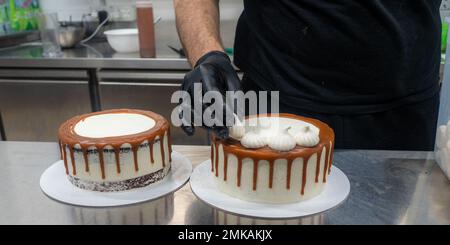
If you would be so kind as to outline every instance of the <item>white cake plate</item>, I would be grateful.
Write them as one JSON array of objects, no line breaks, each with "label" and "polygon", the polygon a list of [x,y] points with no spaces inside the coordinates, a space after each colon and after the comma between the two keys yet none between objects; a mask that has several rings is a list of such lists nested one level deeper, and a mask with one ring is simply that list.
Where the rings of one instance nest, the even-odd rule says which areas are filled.
[{"label": "white cake plate", "polygon": [[339,169],[333,166],[326,187],[320,195],[309,200],[301,202],[289,204],[268,204],[245,201],[230,196],[220,191],[217,186],[210,168],[210,160],[204,162],[195,168],[191,177],[190,182],[191,188],[193,192],[200,200],[213,207],[226,212],[238,215],[257,218],[276,219],[286,219],[297,218],[314,215],[331,209],[339,205],[346,200],[350,192],[350,183],[346,175]]},{"label": "white cake plate", "polygon": [[172,158],[171,169],[166,177],[161,181],[142,188],[121,192],[98,192],[79,189],[70,183],[65,172],[63,161],[59,161],[51,166],[41,175],[40,182],[40,187],[45,194],[51,198],[64,203],[78,206],[97,207],[108,207],[128,205],[144,202],[156,199],[176,191],[185,185],[189,179],[192,171],[192,164],[186,157],[179,153],[173,151]]}]

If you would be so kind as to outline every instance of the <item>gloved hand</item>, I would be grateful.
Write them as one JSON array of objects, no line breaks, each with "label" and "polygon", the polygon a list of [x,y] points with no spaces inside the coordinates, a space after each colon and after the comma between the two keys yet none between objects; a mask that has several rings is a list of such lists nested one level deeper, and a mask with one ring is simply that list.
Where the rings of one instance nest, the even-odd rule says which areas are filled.
[{"label": "gloved hand", "polygon": [[[225,125],[233,125],[234,121],[234,116],[226,117],[227,113],[236,113],[236,108],[233,111],[230,106],[225,103],[225,99],[226,91],[238,91],[242,90],[240,80],[227,54],[219,51],[213,51],[206,54],[200,58],[192,71],[186,74],[182,86],[182,90],[188,92],[191,98],[191,102],[190,105],[185,102],[181,104],[180,108],[183,108],[179,115],[182,122],[182,128],[186,134],[190,136],[194,134],[195,130],[194,123],[194,117],[197,116],[203,119],[203,112],[212,104],[208,103],[204,103],[199,96],[194,96],[194,84],[202,84],[202,95],[210,91],[217,91],[222,95],[223,103],[223,112],[221,116],[216,116],[214,125],[217,126],[208,127],[202,122],[203,127],[213,131],[218,138],[227,138],[229,133],[228,129]],[[186,120],[186,115],[183,115],[183,111],[191,111],[191,121]],[[201,108],[194,108],[195,103],[202,104]],[[226,120],[233,120],[230,122]]]}]

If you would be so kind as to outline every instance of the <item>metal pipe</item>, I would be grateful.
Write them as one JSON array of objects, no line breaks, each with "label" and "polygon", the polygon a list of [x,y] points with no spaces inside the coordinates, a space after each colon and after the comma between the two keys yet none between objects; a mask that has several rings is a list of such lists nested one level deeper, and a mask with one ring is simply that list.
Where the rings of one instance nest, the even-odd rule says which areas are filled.
[{"label": "metal pipe", "polygon": [[2,141],[6,141],[7,140],[5,131],[1,112],[0,110],[0,138]]},{"label": "metal pipe", "polygon": [[98,75],[97,70],[98,69],[88,69],[87,72],[88,78],[89,92],[92,112],[102,111],[101,103],[101,100]]}]

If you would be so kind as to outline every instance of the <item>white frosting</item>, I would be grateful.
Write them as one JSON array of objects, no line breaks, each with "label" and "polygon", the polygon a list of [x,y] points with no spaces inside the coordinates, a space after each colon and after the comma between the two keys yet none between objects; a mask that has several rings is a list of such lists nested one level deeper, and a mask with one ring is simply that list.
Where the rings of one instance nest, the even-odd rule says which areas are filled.
[{"label": "white frosting", "polygon": [[307,126],[303,128],[301,132],[297,133],[295,136],[295,140],[298,145],[304,147],[313,147],[319,144],[320,140],[319,134],[318,133],[313,131],[309,126]]},{"label": "white frosting", "polygon": [[245,128],[243,123],[236,115],[235,118],[235,125],[229,129],[229,133],[231,137],[239,140],[240,139],[245,135]]},{"label": "white frosting", "polygon": [[288,127],[269,139],[268,144],[269,147],[274,150],[281,151],[289,151],[295,148],[296,146],[296,142],[294,138],[289,134],[290,127]]},{"label": "white frosting", "polygon": [[230,130],[231,137],[241,141],[241,144],[245,147],[251,149],[261,148],[267,146],[274,150],[281,151],[289,151],[295,148],[297,144],[303,147],[314,147],[319,143],[320,139],[319,135],[320,129],[309,123],[303,121],[290,118],[276,117],[261,117],[257,118],[252,118],[245,120],[243,128],[241,124]]},{"label": "white frosting", "polygon": [[[264,203],[290,203],[302,201],[310,199],[318,195],[322,192],[326,185],[323,181],[315,182],[317,158],[319,154],[314,154],[309,158],[308,165],[306,169],[306,183],[304,195],[300,195],[302,187],[303,169],[304,159],[299,157],[292,162],[291,173],[290,189],[286,189],[287,181],[286,175],[288,168],[287,159],[278,159],[274,161],[273,180],[273,187],[269,188],[270,165],[268,160],[259,160],[258,165],[257,191],[253,190],[254,162],[252,158],[245,158],[242,160],[241,179],[241,186],[237,186],[238,158],[232,153],[228,154],[227,168],[224,167],[224,155],[223,146],[219,144],[218,151],[218,158],[219,156],[218,167],[219,173],[216,179],[219,190],[233,197],[248,201]],[[327,171],[323,171],[326,161],[330,159],[331,153],[327,159],[325,150],[323,149],[319,164],[320,173],[319,180],[323,179],[324,175],[328,176]],[[224,181],[225,169],[227,172],[227,181]]]},{"label": "white frosting", "polygon": [[[76,176],[73,172],[71,158],[68,158],[69,174],[84,181],[92,181],[99,182],[108,181],[112,182],[117,181],[121,181],[135,178],[150,174],[163,169],[167,172],[170,169],[169,152],[168,136],[166,132],[163,142],[165,165],[165,169],[163,166],[163,153],[161,150],[161,142],[158,135],[155,139],[159,140],[153,144],[153,151],[154,161],[152,164],[150,156],[151,156],[149,147],[140,147],[137,152],[138,167],[139,171],[135,170],[133,151],[130,150],[119,153],[121,173],[118,173],[117,168],[117,164],[114,152],[104,153],[104,167],[106,179],[103,179],[101,174],[102,172],[98,153],[92,154],[88,154],[89,172],[86,171],[85,166],[85,162],[83,154],[80,150],[74,152],[74,162],[76,169]],[[121,146],[124,148],[131,147],[127,142]],[[104,148],[112,151],[112,147],[108,146]],[[69,156],[69,149],[65,148],[67,156]],[[75,145],[75,149],[81,149],[79,145]],[[95,147],[91,147],[90,150],[95,150]],[[143,144],[147,143],[146,140]]]},{"label": "white frosting", "polygon": [[126,113],[112,113],[108,114],[104,114],[92,116],[85,119],[77,123],[74,128],[75,133],[83,137],[96,138],[114,137],[121,136],[137,134],[143,132],[147,131],[151,129],[155,126],[156,122],[151,118],[140,114]]},{"label": "white frosting", "polygon": [[241,143],[242,145],[247,148],[254,149],[262,148],[262,147],[266,146],[266,138],[262,135],[257,132],[254,131],[246,133],[243,137],[242,136]]}]

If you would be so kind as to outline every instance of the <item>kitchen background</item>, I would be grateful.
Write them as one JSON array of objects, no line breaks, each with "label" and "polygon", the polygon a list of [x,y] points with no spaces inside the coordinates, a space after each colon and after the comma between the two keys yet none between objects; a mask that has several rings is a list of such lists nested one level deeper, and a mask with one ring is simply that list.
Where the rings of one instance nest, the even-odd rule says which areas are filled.
[{"label": "kitchen background", "polygon": [[[0,50],[0,136],[10,141],[55,141],[57,137],[57,129],[62,122],[75,115],[92,112],[92,78],[99,80],[98,92],[102,109],[122,108],[133,108],[151,110],[170,118],[172,110],[175,105],[170,103],[170,98],[173,92],[178,90],[184,75],[189,69],[187,61],[171,48],[181,49],[177,34],[172,0],[152,0],[155,18],[161,17],[161,21],[155,25],[156,59],[142,60],[137,53],[124,54],[115,52],[107,43],[103,31],[111,29],[136,27],[135,0],[0,0]],[[79,23],[84,20],[94,25],[90,32],[99,24],[97,12],[105,9],[111,15],[111,20],[93,40],[84,45],[78,45],[71,49],[63,49],[63,56],[55,62],[42,57],[42,48],[37,44],[38,38],[36,22],[33,18],[27,19],[32,12],[58,13],[59,21]],[[221,0],[220,4],[221,10],[221,28],[223,43],[231,56],[233,51],[234,32],[237,20],[243,8],[242,0]],[[175,144],[208,144],[208,136],[204,130],[199,130],[195,137],[187,137],[178,128],[171,128]],[[442,17],[450,15],[450,2],[444,0],[442,6]],[[26,11],[19,8],[13,13],[5,8],[14,4],[18,6],[27,6]],[[447,43],[445,34],[443,44]],[[1,133],[2,126],[5,132]]]},{"label": "kitchen background", "polygon": [[[155,27],[157,56],[151,63],[142,63],[138,54],[127,54],[117,53],[109,47],[102,32],[96,38],[85,45],[63,50],[63,56],[60,64],[75,61],[73,69],[45,63],[49,60],[41,57],[41,50],[34,42],[0,49],[0,57],[9,67],[0,67],[0,108],[6,139],[13,141],[55,141],[57,137],[57,129],[62,122],[75,115],[91,112],[92,108],[90,101],[89,74],[85,69],[77,69],[89,61],[111,61],[112,65],[105,68],[103,64],[93,71],[100,81],[99,90],[102,109],[123,108],[134,108],[151,110],[170,118],[172,110],[175,105],[170,103],[170,98],[173,92],[179,89],[183,76],[190,69],[185,59],[168,47],[168,45],[181,49],[177,34],[172,0],[152,0],[155,19],[161,17],[161,21]],[[97,25],[99,22],[96,17],[98,11],[105,10],[109,12],[112,20],[101,30],[136,27],[135,0],[23,0],[0,0],[0,4],[8,5],[15,2],[20,6],[31,6],[39,2],[40,10],[45,13],[57,12],[59,21],[81,22],[85,18]],[[219,2],[221,6],[222,32],[225,46],[231,49],[233,44],[236,21],[243,8],[242,0],[228,0]],[[187,137],[178,128],[172,128],[175,144],[208,144],[208,135],[202,130],[194,137]],[[18,35],[10,35],[25,30],[37,29],[32,20],[27,23],[21,20],[22,25],[16,25],[10,19],[10,23],[2,22],[10,25],[8,33],[3,33],[3,40],[0,36],[0,45],[6,45]],[[156,64],[157,68],[141,69],[142,67],[135,69],[129,67],[131,63],[125,61],[132,61],[141,66]],[[22,63],[29,60],[39,62],[38,66]],[[34,40],[33,34],[23,39]],[[28,16],[26,12],[19,16]],[[17,38],[19,43],[24,41]],[[17,65],[10,65],[11,61]]]}]

